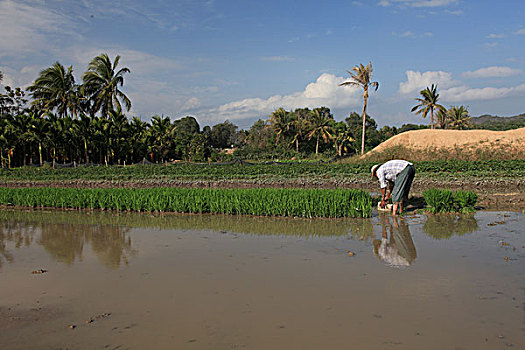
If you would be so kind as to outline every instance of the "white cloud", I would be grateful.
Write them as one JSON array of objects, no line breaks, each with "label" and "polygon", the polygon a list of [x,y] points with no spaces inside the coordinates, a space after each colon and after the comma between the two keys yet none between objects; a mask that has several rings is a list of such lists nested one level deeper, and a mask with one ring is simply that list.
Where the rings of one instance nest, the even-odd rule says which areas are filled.
[{"label": "white cloud", "polygon": [[406,31],[402,33],[392,32],[392,35],[395,36],[414,39],[419,38],[425,38],[432,37],[434,33],[430,32],[426,32],[422,34],[416,34],[410,31]]},{"label": "white cloud", "polygon": [[148,75],[157,72],[165,72],[171,70],[178,70],[182,68],[182,64],[175,60],[157,56],[145,52],[128,49],[121,47],[102,47],[98,48],[92,47],[74,47],[64,50],[64,54],[67,55],[77,63],[77,69],[84,70],[92,59],[102,53],[107,53],[112,61],[117,55],[121,56],[119,67],[128,67],[133,75]]},{"label": "white cloud", "polygon": [[378,4],[380,6],[384,6],[384,7],[396,4],[404,6],[415,7],[438,7],[445,6],[459,2],[459,0],[381,0]]},{"label": "white cloud", "polygon": [[525,29],[521,29],[519,30],[514,33],[514,34],[523,35],[525,34]]},{"label": "white cloud", "polygon": [[504,38],[506,36],[503,34],[498,34],[492,33],[488,35],[487,38],[492,39]]},{"label": "white cloud", "polygon": [[460,83],[455,81],[450,73],[442,71],[428,71],[423,73],[416,71],[406,71],[407,81],[400,83],[399,88],[399,93],[404,94],[409,94],[414,92],[418,92],[423,89],[433,84],[438,84],[440,87],[445,88],[457,85]]},{"label": "white cloud", "polygon": [[442,90],[441,96],[444,101],[451,102],[460,102],[478,100],[492,100],[516,96],[525,96],[525,84],[513,87],[493,88],[495,87],[475,88],[469,88],[464,86],[454,87],[446,90]]},{"label": "white cloud", "polygon": [[262,61],[275,62],[291,62],[295,61],[295,58],[287,56],[266,56],[261,58]]},{"label": "white cloud", "polygon": [[0,4],[0,46],[2,49],[0,52],[0,57],[11,56],[15,57],[21,55],[43,51],[50,51],[57,50],[53,39],[68,37],[78,38],[78,34],[73,29],[74,25],[69,19],[56,12],[43,7],[29,5],[21,1],[3,0]]},{"label": "white cloud", "polygon": [[493,66],[491,67],[481,68],[477,70],[473,71],[469,71],[462,73],[462,76],[466,78],[478,78],[499,77],[503,77],[521,74],[524,72],[518,69],[513,69],[508,67],[498,66]]},{"label": "white cloud", "polygon": [[275,95],[266,99],[258,98],[252,98],[231,102],[206,111],[200,111],[199,115],[203,116],[209,120],[214,122],[220,120],[237,120],[267,116],[275,109],[282,107],[288,110],[305,107],[312,108],[326,106],[332,109],[340,108],[344,108],[361,105],[361,91],[359,88],[347,86],[342,87],[338,85],[345,81],[345,78],[326,73],[322,73],[316,81],[308,84],[304,90],[287,95]]}]

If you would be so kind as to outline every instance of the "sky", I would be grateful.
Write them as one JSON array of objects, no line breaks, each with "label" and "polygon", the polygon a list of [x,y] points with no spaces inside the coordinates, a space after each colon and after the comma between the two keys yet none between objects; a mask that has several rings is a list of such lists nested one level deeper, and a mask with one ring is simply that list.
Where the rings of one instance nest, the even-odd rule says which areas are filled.
[{"label": "sky", "polygon": [[190,115],[195,117],[201,126],[212,125],[228,120],[247,130],[257,119],[265,119],[277,108],[329,107],[337,120],[343,120],[352,112],[362,112],[362,89],[338,86],[349,78],[348,70],[357,65],[371,62],[373,67],[372,81],[379,81],[379,90],[370,93],[367,111],[380,126],[430,122],[410,112],[421,89],[437,83],[441,104],[447,107],[458,105],[467,106],[472,116],[486,114],[509,116],[525,113],[525,0],[324,0],[257,0],[0,0],[0,69],[4,74],[3,85],[27,87],[33,83],[40,71],[58,61],[66,67],[72,66],[77,84],[92,57],[105,52],[113,59],[120,54],[120,67],[128,67],[132,72],[125,76],[123,90],[133,103],[127,115],[149,120],[155,115],[169,116],[173,120]]}]

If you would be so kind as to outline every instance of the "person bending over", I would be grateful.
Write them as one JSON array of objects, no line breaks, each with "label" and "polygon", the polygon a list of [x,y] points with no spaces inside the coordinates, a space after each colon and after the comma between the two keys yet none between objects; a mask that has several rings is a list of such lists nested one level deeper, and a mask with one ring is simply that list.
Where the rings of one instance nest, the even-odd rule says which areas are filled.
[{"label": "person bending over", "polygon": [[407,199],[415,174],[415,168],[413,164],[405,160],[392,160],[382,164],[376,164],[371,169],[373,179],[375,178],[379,180],[381,191],[381,198],[380,207],[385,208],[387,201],[391,195],[393,204],[392,213],[394,215],[403,213],[403,201]]}]

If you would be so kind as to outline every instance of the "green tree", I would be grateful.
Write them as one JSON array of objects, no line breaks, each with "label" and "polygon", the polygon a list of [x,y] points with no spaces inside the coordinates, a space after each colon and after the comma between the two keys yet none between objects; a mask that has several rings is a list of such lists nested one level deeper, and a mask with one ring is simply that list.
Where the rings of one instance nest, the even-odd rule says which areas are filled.
[{"label": "green tree", "polygon": [[57,61],[50,67],[41,71],[38,77],[33,84],[27,88],[33,99],[32,105],[44,112],[51,112],[55,110],[62,117],[66,116],[68,111],[75,116],[78,111],[79,102],[77,92],[78,87],[75,84],[72,65],[66,68]]},{"label": "green tree", "polygon": [[319,140],[322,139],[325,143],[332,139],[333,129],[333,117],[326,108],[315,108],[312,112],[310,123],[311,128],[307,136],[311,140],[315,135],[316,139],[316,143],[315,154],[318,155],[319,145]]},{"label": "green tree", "polygon": [[160,117],[156,115],[152,117],[151,126],[148,131],[149,131],[149,139],[148,144],[149,150],[153,154],[157,154],[157,160],[164,161],[169,151],[170,147],[170,143],[172,131],[173,126],[172,125],[169,117]]},{"label": "green tree", "polygon": [[379,87],[379,83],[375,81],[371,82],[373,70],[371,62],[366,66],[361,64],[352,68],[353,72],[346,70],[350,75],[350,81],[344,82],[339,86],[355,86],[363,88],[364,92],[362,96],[364,101],[363,108],[362,117],[362,121],[361,154],[364,155],[365,144],[366,116],[366,112],[369,94],[369,87],[373,87],[376,91]]},{"label": "green tree", "polygon": [[83,83],[84,93],[92,102],[93,113],[100,111],[103,118],[108,118],[110,110],[122,109],[121,100],[128,112],[131,107],[131,100],[118,88],[123,86],[124,82],[124,75],[131,72],[127,67],[117,70],[120,58],[117,54],[113,63],[106,53],[102,53],[91,61],[88,66],[88,70],[82,75]]},{"label": "green tree", "polygon": [[294,112],[295,117],[292,123],[293,129],[293,135],[292,142],[295,143],[297,154],[299,151],[299,141],[305,138],[310,128],[309,121],[311,118],[312,111],[307,108],[296,109]]},{"label": "green tree", "polygon": [[419,103],[411,109],[411,112],[416,112],[416,114],[421,114],[425,118],[430,111],[431,117],[431,129],[435,128],[434,127],[434,112],[437,108],[437,110],[445,109],[442,105],[438,104],[439,97],[439,93],[437,91],[437,85],[432,84],[431,87],[427,87],[426,89],[420,91],[421,98],[414,98]]},{"label": "green tree", "polygon": [[470,119],[469,113],[467,107],[461,106],[452,106],[447,113],[449,120],[449,124],[451,128],[459,130],[468,129],[470,126]]},{"label": "green tree", "polygon": [[334,146],[336,149],[337,155],[341,157],[343,153],[348,151],[348,147],[351,143],[355,141],[355,140],[350,129],[345,122],[336,122],[334,126]]},{"label": "green tree", "polygon": [[291,136],[294,127],[295,119],[295,114],[291,112],[287,111],[283,108],[279,108],[273,112],[270,116],[270,123],[276,135],[276,142],[282,141],[281,142],[285,149],[287,143],[286,139]]},{"label": "green tree", "polygon": [[214,125],[211,130],[210,139],[211,145],[217,149],[221,149],[228,148],[236,144],[236,135],[238,127],[229,121],[227,119],[225,122]]}]

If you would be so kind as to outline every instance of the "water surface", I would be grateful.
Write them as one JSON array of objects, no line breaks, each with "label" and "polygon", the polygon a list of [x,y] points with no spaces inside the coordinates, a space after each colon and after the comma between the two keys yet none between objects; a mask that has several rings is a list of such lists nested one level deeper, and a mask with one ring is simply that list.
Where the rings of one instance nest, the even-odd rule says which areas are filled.
[{"label": "water surface", "polygon": [[464,217],[415,215],[397,219],[380,215],[365,220],[289,219],[201,215],[165,215],[46,211],[0,211],[0,349],[62,348],[85,349],[101,348],[160,349],[304,349],[337,348],[364,349],[525,349],[524,307],[525,303],[525,215],[511,212],[482,212]]}]

